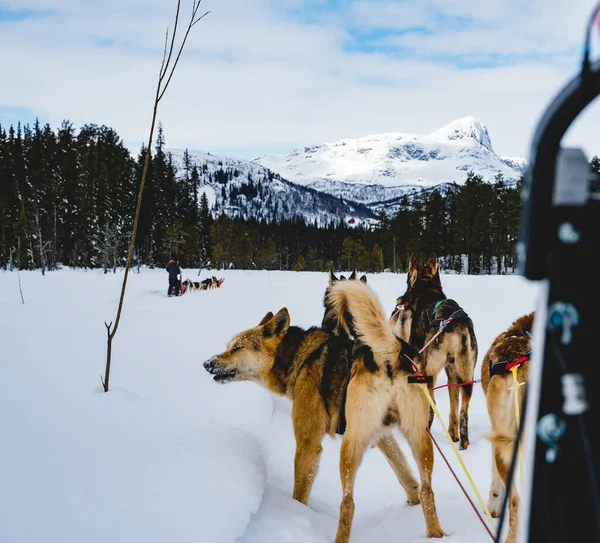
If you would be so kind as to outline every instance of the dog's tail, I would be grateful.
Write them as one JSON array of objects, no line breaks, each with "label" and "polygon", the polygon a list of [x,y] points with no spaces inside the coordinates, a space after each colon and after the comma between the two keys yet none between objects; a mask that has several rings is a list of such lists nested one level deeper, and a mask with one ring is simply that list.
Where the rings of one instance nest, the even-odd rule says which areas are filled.
[{"label": "dog's tail", "polygon": [[374,291],[365,283],[361,281],[337,281],[331,285],[327,294],[327,301],[338,321],[349,333],[368,346],[375,352],[384,352],[399,355],[402,347],[400,342],[393,333],[381,303]]}]

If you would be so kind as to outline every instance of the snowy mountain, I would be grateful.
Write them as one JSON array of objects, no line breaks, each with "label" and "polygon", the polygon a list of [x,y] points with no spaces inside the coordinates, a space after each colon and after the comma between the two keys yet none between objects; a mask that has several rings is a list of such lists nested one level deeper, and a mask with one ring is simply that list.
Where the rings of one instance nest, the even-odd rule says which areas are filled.
[{"label": "snowy mountain", "polygon": [[[207,195],[214,214],[224,212],[233,217],[280,220],[301,217],[310,222],[326,224],[333,220],[342,220],[356,224],[372,221],[376,212],[382,209],[393,214],[405,195],[438,189],[443,192],[452,183],[462,184],[470,170],[491,182],[497,174],[502,174],[507,182],[514,182],[521,178],[527,167],[526,159],[499,156],[494,151],[488,129],[472,116],[456,120],[430,134],[388,133],[338,141],[297,149],[286,155],[267,155],[251,161],[188,150],[191,163],[198,166],[201,188]],[[184,149],[167,147],[180,174],[184,169]],[[132,150],[134,156],[140,151]]]},{"label": "snowy mountain", "polygon": [[[333,220],[337,221],[354,219],[353,224],[359,225],[363,220],[368,222],[375,216],[370,208],[365,205],[350,201],[345,197],[323,193],[314,188],[292,183],[261,165],[250,161],[229,157],[218,156],[198,151],[188,150],[190,161],[199,168],[201,192],[205,192],[214,215],[224,212],[231,217],[280,220],[302,217],[308,222],[324,225]],[[171,154],[180,176],[184,170],[184,157],[185,149],[168,147],[164,150]]]},{"label": "snowy mountain", "polygon": [[344,196],[349,199],[376,208],[384,202],[396,200],[404,194],[454,182],[462,184],[470,170],[490,181],[500,172],[508,182],[519,180],[527,166],[526,160],[519,158],[501,157],[495,153],[487,128],[473,117],[465,117],[454,121],[430,134],[387,133],[317,145],[297,149],[286,155],[270,155],[257,158],[254,162],[268,168],[295,183],[337,196]]}]

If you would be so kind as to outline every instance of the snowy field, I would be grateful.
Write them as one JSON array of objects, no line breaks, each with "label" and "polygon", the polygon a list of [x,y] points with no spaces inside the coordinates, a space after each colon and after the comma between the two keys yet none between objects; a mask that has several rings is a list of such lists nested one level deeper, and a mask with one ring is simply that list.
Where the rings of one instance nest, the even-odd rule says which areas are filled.
[{"label": "snowy field", "polygon": [[[308,507],[292,500],[294,443],[289,400],[273,396],[253,383],[216,384],[201,363],[220,351],[237,331],[257,325],[266,312],[288,307],[293,325],[307,327],[321,323],[326,273],[223,271],[209,273],[226,279],[221,289],[188,293],[180,298],[166,298],[167,274],[161,269],[130,273],[123,315],[113,346],[111,390],[105,395],[101,385],[106,353],[106,322],[115,319],[122,274],[65,269],[42,276],[40,272],[20,272],[25,305],[21,301],[16,272],[0,272],[0,429],[0,542],[5,543],[286,543],[332,543],[336,532],[341,494],[338,466],[341,439],[325,438],[323,456]],[[405,507],[405,494],[382,454],[373,448],[366,455],[357,477],[352,543],[402,543],[427,541],[421,507]],[[494,337],[515,318],[537,307],[540,286],[517,276],[441,276],[446,296],[456,299],[473,319],[480,348],[476,377],[480,376],[482,358]],[[442,528],[449,534],[448,543],[477,543],[491,540],[441,457],[436,453],[433,486]],[[490,428],[483,392],[476,384],[470,411],[470,448],[460,453],[482,496],[487,500],[491,472],[490,444],[483,437]],[[373,274],[367,277],[389,314],[405,287],[405,275]],[[437,420],[431,430],[475,503],[479,503]],[[445,422],[448,414],[448,395],[443,388],[435,396]],[[416,467],[405,441],[399,440],[416,473]],[[198,280],[197,270],[184,270],[184,278]]]}]

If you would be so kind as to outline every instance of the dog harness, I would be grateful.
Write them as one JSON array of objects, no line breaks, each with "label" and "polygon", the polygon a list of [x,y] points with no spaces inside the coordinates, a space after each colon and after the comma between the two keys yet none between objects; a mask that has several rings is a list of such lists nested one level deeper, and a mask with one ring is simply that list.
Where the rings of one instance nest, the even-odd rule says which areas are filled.
[{"label": "dog harness", "polygon": [[393,319],[399,312],[409,307],[409,303],[408,302],[404,302],[402,303],[398,303],[395,307],[391,315],[389,320]]},{"label": "dog harness", "polygon": [[342,393],[339,410],[338,423],[336,431],[336,434],[343,435],[345,431],[346,427],[346,422],[345,409],[347,394],[348,385],[350,380],[350,371],[345,380],[343,388]]},{"label": "dog harness", "polygon": [[510,361],[502,361],[494,362],[490,360],[490,377],[497,375],[501,375],[510,373],[511,368],[515,367],[515,366],[519,367],[530,360],[531,351],[529,351],[522,356],[514,360]]},{"label": "dog harness", "polygon": [[[468,316],[466,312],[453,300],[447,299],[440,300],[434,304],[431,313],[430,327],[435,329],[444,328],[453,321],[460,318]],[[447,318],[436,318],[435,316],[438,310],[442,306],[454,308],[454,312]]]},{"label": "dog harness", "polygon": [[347,391],[351,375],[352,364],[352,360],[355,354],[357,348],[359,348],[359,342],[353,339],[350,339],[350,345],[348,353],[349,363],[348,373],[344,381],[340,403],[338,420],[338,424],[336,430],[336,434],[343,435],[346,428],[346,423],[345,408],[347,396]]}]

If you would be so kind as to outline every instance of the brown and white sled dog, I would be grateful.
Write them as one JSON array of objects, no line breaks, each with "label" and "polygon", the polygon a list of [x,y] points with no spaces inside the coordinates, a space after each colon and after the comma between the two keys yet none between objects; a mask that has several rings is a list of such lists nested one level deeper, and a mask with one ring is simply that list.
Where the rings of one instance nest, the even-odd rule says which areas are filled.
[{"label": "brown and white sled dog", "polygon": [[[506,485],[506,479],[517,434],[517,425],[514,398],[514,394],[518,394],[519,405],[521,410],[525,383],[529,372],[529,356],[531,349],[530,335],[533,325],[534,311],[517,319],[503,332],[496,337],[487,351],[483,360],[481,376],[483,390],[486,396],[487,407],[490,418],[492,431],[488,437],[492,443],[492,480],[487,507],[495,518],[500,516]],[[507,543],[514,543],[516,536],[519,499],[513,483],[509,504],[509,523]],[[517,390],[515,390],[511,367],[516,367]]]},{"label": "brown and white sled dog", "polygon": [[[433,253],[424,265],[419,265],[414,255],[411,256],[407,280],[407,291],[397,299],[397,303],[390,320],[397,336],[405,340],[413,347],[422,351],[420,357],[422,373],[433,377],[432,389],[440,370],[445,369],[449,386],[450,410],[448,431],[453,440],[459,443],[459,449],[464,450],[469,446],[468,421],[469,405],[472,393],[472,384],[464,384],[474,381],[474,372],[478,354],[478,346],[472,320],[455,300],[447,298],[442,288],[437,258]],[[459,394],[461,399],[460,418],[458,414]],[[440,326],[444,327],[442,332],[438,334]],[[429,423],[433,421],[433,411]]]},{"label": "brown and white sled dog", "polygon": [[[326,434],[334,436],[338,427],[343,394],[346,389],[345,414],[347,422],[341,449],[340,469],[343,491],[338,528],[335,543],[349,542],[354,512],[353,488],[357,471],[366,450],[373,442],[383,452],[407,495],[408,505],[421,503],[425,517],[427,537],[441,537],[445,535],[439,524],[431,484],[433,461],[432,443],[427,432],[428,404],[423,392],[406,380],[413,368],[401,358],[402,350],[411,348],[393,335],[378,299],[367,285],[360,281],[337,281],[331,286],[328,297],[333,308],[347,307],[352,316],[353,328],[359,335],[361,345],[355,349],[355,342],[317,327],[305,329],[290,325],[290,315],[285,307],[273,315],[270,311],[258,325],[234,336],[224,352],[203,363],[218,384],[251,379],[276,394],[287,396],[292,402],[292,421],[296,443],[293,498],[307,505],[313,483],[317,474],[323,439]],[[410,443],[421,477],[420,489],[392,432],[394,425],[399,426]]]}]

